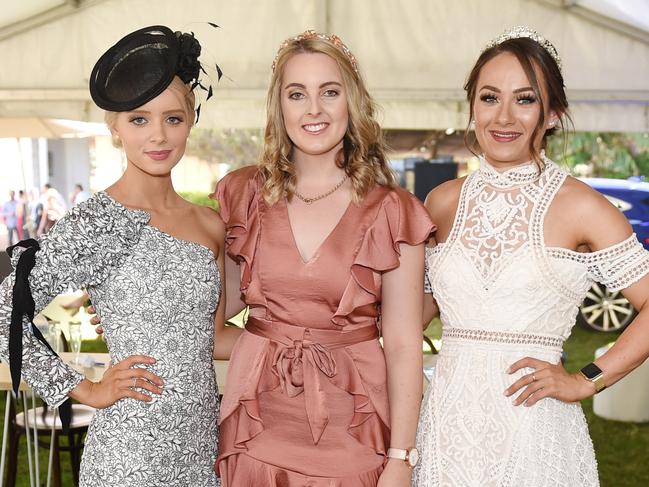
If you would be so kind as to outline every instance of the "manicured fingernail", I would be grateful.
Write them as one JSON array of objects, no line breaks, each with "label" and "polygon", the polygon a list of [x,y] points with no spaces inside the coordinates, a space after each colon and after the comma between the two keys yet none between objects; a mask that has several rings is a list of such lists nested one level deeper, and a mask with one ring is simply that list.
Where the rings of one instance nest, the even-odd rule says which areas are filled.
[{"label": "manicured fingernail", "polygon": [[506,373],[511,374],[512,372],[511,366],[507,368]]}]

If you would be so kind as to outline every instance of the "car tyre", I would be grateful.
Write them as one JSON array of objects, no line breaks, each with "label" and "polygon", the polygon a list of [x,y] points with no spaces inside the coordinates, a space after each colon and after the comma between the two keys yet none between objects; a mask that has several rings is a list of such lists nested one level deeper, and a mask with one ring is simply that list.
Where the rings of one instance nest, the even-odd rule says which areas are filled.
[{"label": "car tyre", "polygon": [[620,291],[610,291],[603,285],[598,283],[594,283],[585,298],[579,310],[577,320],[584,327],[588,329],[603,332],[615,332],[620,331],[627,327],[638,313],[629,301],[622,295]]}]

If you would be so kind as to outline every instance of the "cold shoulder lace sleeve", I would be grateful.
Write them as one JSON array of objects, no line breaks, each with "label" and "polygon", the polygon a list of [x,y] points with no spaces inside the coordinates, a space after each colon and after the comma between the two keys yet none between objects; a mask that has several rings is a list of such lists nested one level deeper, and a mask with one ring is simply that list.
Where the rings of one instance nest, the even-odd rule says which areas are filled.
[{"label": "cold shoulder lace sleeve", "polygon": [[610,247],[595,252],[583,254],[590,278],[605,285],[610,291],[616,291],[627,288],[649,273],[649,253],[638,240],[635,233],[623,241]]},{"label": "cold shoulder lace sleeve", "polygon": [[[119,264],[139,234],[139,227],[148,221],[148,217],[116,206],[116,202],[102,192],[72,209],[40,241],[30,240],[12,248],[11,257],[14,270],[0,285],[0,359],[8,361],[10,354],[10,337],[14,336],[11,348],[20,352],[14,360],[10,362],[13,374],[22,372],[22,378],[52,407],[58,406],[66,400],[69,392],[82,381],[83,376],[64,362],[37,336],[38,331],[32,328],[33,315],[39,312],[55,297],[69,288],[80,289],[101,283],[111,271],[114,266]],[[15,332],[11,333],[12,312]]]}]

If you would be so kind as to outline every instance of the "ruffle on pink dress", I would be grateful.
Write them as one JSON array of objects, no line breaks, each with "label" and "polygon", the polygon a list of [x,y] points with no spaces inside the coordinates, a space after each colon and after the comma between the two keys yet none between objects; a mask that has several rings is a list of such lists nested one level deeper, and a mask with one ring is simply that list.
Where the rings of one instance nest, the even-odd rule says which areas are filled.
[{"label": "ruffle on pink dress", "polygon": [[227,227],[228,254],[240,263],[242,296],[251,309],[247,328],[234,347],[221,408],[219,454],[216,467],[225,487],[332,487],[375,487],[382,470],[389,439],[389,417],[386,368],[378,328],[382,273],[399,266],[399,243],[417,245],[426,241],[434,228],[423,205],[414,196],[399,188],[392,190],[376,185],[359,204],[351,203],[344,215],[310,260],[304,263],[295,243],[284,199],[269,207],[261,197],[261,181],[256,167],[245,167],[224,177],[214,194]]}]

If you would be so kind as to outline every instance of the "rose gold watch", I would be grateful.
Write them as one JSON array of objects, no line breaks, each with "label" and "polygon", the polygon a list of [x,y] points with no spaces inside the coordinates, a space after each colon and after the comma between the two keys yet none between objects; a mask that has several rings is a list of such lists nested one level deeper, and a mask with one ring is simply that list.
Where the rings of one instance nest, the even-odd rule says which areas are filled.
[{"label": "rose gold watch", "polygon": [[419,453],[416,447],[407,449],[389,448],[387,453],[387,457],[402,460],[406,462],[410,468],[414,468],[417,464],[419,460]]}]

